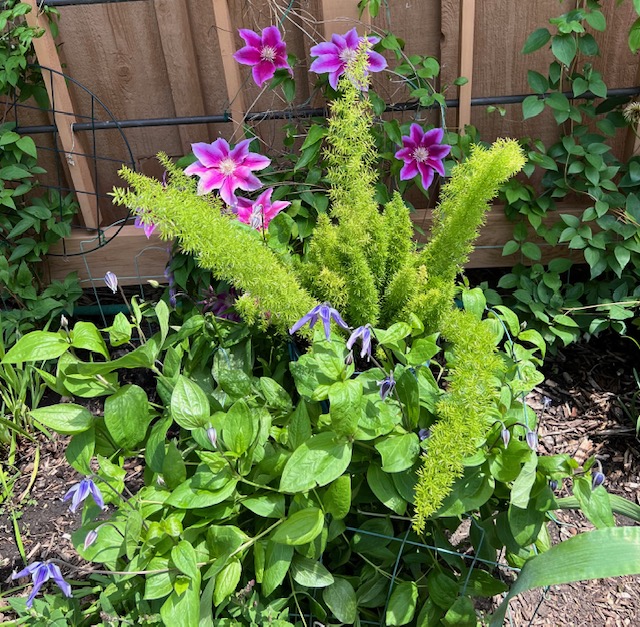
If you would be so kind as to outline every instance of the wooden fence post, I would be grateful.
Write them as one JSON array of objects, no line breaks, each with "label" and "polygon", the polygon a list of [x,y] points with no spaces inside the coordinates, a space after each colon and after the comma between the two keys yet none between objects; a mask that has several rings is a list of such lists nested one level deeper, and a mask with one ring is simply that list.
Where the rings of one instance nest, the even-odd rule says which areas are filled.
[{"label": "wooden fence post", "polygon": [[471,105],[473,70],[474,44],[475,0],[461,0],[459,48],[460,53],[459,62],[460,76],[467,78],[467,83],[459,87],[458,130],[463,134],[465,126],[471,124]]},{"label": "wooden fence post", "polygon": [[228,0],[212,0],[213,7],[225,79],[232,119],[237,128],[241,128],[244,120],[245,108],[242,86],[242,79],[238,63],[234,60],[232,55],[235,51],[235,31],[231,19]]},{"label": "wooden fence post", "polygon": [[[155,12],[176,116],[201,116],[206,114],[195,49],[190,35],[191,28],[186,0],[154,0]],[[200,126],[180,126],[178,130],[185,151],[189,151],[192,143],[205,140]]]},{"label": "wooden fence post", "polygon": [[70,93],[64,75],[54,39],[46,24],[41,23],[37,0],[25,0],[31,7],[31,11],[26,14],[27,23],[34,28],[43,29],[44,33],[41,37],[33,39],[33,44],[39,64],[52,70],[50,80],[45,82],[52,108],[54,121],[65,158],[64,162],[65,168],[69,175],[77,198],[84,225],[92,229],[97,229],[100,224],[100,218],[97,195],[86,150],[80,137],[73,132],[72,125],[77,121]]}]

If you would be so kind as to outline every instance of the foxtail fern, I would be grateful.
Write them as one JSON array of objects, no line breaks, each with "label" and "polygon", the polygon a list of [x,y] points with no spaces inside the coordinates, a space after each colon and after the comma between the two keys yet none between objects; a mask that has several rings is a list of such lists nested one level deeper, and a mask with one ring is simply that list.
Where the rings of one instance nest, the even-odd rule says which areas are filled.
[{"label": "foxtail fern", "polygon": [[165,186],[157,181],[126,168],[121,169],[121,175],[130,186],[128,190],[116,189],[114,193],[115,203],[138,208],[144,218],[158,225],[161,236],[165,239],[179,238],[184,251],[195,255],[200,265],[212,271],[218,278],[228,281],[245,293],[238,307],[253,323],[258,312],[283,333],[317,303],[299,283],[296,277],[263,242],[259,232],[239,222],[235,215],[223,214],[220,200],[211,196],[197,196],[195,182],[174,166],[166,156],[160,154],[160,160],[169,173],[169,184]]}]

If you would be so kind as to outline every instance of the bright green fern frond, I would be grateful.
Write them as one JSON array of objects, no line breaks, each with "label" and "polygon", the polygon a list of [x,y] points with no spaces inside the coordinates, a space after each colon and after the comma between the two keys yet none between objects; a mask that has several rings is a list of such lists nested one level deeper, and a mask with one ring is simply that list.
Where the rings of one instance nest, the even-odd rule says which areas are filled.
[{"label": "bright green fern frond", "polygon": [[446,280],[454,281],[456,276],[467,261],[480,227],[483,223],[488,202],[496,195],[500,185],[524,167],[525,160],[522,149],[515,140],[498,139],[488,150],[478,145],[474,146],[470,159],[454,167],[450,181],[442,188],[440,203],[434,213],[434,220],[431,239],[420,255],[418,263],[426,266],[430,276],[438,276]]},{"label": "bright green fern frond", "polygon": [[416,531],[423,532],[427,518],[438,509],[449,492],[454,481],[463,474],[463,460],[474,453],[490,426],[488,418],[490,410],[498,401],[499,393],[497,376],[504,368],[504,361],[496,354],[492,335],[487,327],[470,313],[452,309],[443,321],[442,335],[453,344],[454,360],[450,366],[448,391],[435,408],[439,419],[431,429],[428,454],[423,457],[416,489],[416,506],[413,524]]},{"label": "bright green fern frond", "polygon": [[227,281],[248,295],[244,302],[248,305],[250,299],[268,321],[282,334],[317,303],[300,285],[295,275],[281,263],[273,251],[266,246],[257,231],[239,222],[235,216],[222,213],[220,201],[212,196],[196,196],[194,182],[165,160],[164,164],[170,174],[168,186],[164,187],[160,182],[126,168],[121,169],[120,174],[131,187],[127,190],[116,189],[114,193],[115,202],[136,210],[142,210],[143,215],[157,225],[163,239],[178,238],[184,250],[195,255],[200,265],[212,271],[217,278]]}]

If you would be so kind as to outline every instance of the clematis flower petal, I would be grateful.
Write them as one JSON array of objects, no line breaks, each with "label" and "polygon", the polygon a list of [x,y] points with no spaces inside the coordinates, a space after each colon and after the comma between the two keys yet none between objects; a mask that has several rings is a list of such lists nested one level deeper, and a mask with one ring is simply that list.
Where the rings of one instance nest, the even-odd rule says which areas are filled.
[{"label": "clematis flower petal", "polygon": [[242,64],[251,66],[253,78],[259,87],[274,76],[276,69],[287,68],[292,76],[294,74],[288,64],[286,52],[286,46],[282,39],[279,29],[275,26],[267,26],[260,35],[247,29],[240,29],[239,33],[247,45],[239,50],[233,55],[235,60]]},{"label": "clematis flower petal", "polygon": [[222,137],[210,144],[202,142],[192,144],[192,151],[200,163],[207,168],[212,167],[217,167],[222,160],[229,154],[229,145]]},{"label": "clematis flower petal", "polygon": [[444,137],[444,129],[436,128],[424,132],[418,124],[412,124],[409,131],[409,135],[402,138],[403,147],[395,153],[395,157],[404,162],[400,175],[400,180],[409,180],[420,174],[422,187],[426,190],[433,182],[434,172],[438,172],[441,176],[445,176],[445,171],[443,160],[450,152],[451,147],[441,143]]}]

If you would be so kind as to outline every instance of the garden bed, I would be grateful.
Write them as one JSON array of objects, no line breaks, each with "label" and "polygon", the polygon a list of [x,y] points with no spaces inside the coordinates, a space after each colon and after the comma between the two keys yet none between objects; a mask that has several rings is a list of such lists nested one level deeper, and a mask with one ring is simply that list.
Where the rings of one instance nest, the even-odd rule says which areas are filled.
[{"label": "garden bed", "polygon": [[[609,492],[640,502],[640,444],[635,435],[635,415],[633,422],[623,407],[634,413],[638,386],[634,377],[634,369],[640,367],[640,352],[630,340],[611,335],[563,349],[544,366],[545,380],[529,397],[528,402],[540,417],[539,436],[539,454],[568,453],[581,463],[594,454],[602,463]],[[11,502],[0,507],[0,592],[5,593],[13,587],[11,572],[22,567],[10,513],[12,507],[17,514],[25,552],[29,562],[53,558],[64,561],[71,581],[83,578],[82,563],[71,544],[70,534],[79,524],[79,519],[71,513],[61,499],[70,486],[78,481],[78,475],[67,463],[64,456],[67,438],[55,435],[51,441],[40,437],[41,456],[36,480],[28,495],[20,502],[34,466],[35,448],[24,441],[18,463],[22,475],[16,484]],[[634,625],[640,609],[640,576],[590,581],[553,587],[547,591],[537,589],[516,598],[511,605],[511,625],[557,625],[559,615],[566,626]],[[559,511],[557,524],[549,523],[553,541],[561,541],[594,528],[580,512]],[[130,459],[127,467],[128,487],[135,491],[141,484],[143,460]],[[618,524],[632,525],[634,521],[616,516]],[[91,410],[98,415],[101,410],[100,404],[92,401]],[[559,486],[558,496],[567,496],[569,491]],[[0,604],[0,622],[9,616],[3,616]]]}]

